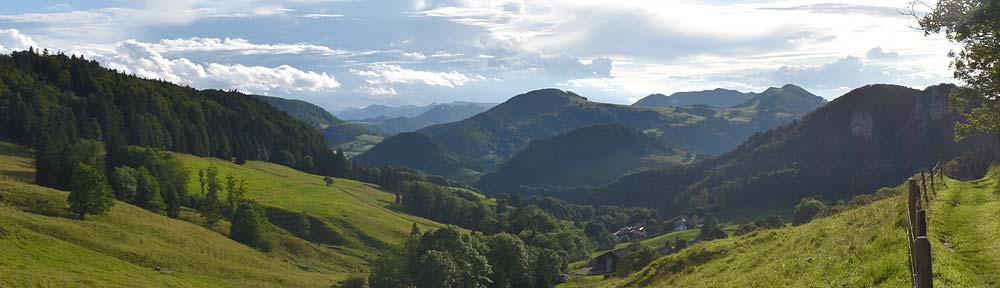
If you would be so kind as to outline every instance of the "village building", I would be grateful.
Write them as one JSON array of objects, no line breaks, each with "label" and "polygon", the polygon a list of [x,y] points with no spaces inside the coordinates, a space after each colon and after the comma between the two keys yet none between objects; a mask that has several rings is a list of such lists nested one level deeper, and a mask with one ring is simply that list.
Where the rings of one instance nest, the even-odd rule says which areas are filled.
[{"label": "village building", "polygon": [[646,232],[644,227],[636,226],[627,226],[616,231],[613,235],[619,242],[628,242],[640,240],[646,238]]}]

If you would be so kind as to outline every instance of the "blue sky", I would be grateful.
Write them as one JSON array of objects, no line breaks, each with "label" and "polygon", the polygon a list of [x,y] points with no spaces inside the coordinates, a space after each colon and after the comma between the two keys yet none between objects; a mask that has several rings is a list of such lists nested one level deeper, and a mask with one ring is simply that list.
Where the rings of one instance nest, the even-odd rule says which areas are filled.
[{"label": "blue sky", "polygon": [[148,1],[5,1],[0,7],[0,53],[34,46],[81,55],[110,67],[148,78],[162,79],[199,88],[220,88],[310,101],[331,110],[375,104],[398,105],[456,101],[500,102],[526,91],[550,87],[571,90],[596,101],[628,104],[648,94],[708,89],[720,87],[752,92],[792,82],[829,99],[868,83],[890,83],[918,87],[952,81],[946,53],[955,47],[939,36],[925,37],[911,18],[898,12],[909,11],[909,1],[880,0],[868,1],[750,0],[668,1],[660,0],[608,1],[574,0],[533,1],[329,0],[255,1],[152,0]]}]

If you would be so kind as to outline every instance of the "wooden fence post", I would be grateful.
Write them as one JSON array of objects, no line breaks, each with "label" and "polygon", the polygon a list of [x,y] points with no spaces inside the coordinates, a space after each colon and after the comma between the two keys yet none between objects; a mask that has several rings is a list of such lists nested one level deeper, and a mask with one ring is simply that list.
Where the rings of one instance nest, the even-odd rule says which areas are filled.
[{"label": "wooden fence post", "polygon": [[926,209],[929,203],[929,191],[928,193],[926,174],[923,170],[920,174],[921,179],[920,183],[921,185],[923,197],[923,201],[920,206],[921,209]]},{"label": "wooden fence post", "polygon": [[922,237],[927,236],[926,217],[926,210],[918,210],[916,216],[915,231],[914,238]]},{"label": "wooden fence post", "polygon": [[933,288],[933,279],[931,257],[931,250],[930,243],[925,235],[917,238],[914,242],[914,251],[916,263],[915,271],[917,276],[916,279],[917,288]]},{"label": "wooden fence post", "polygon": [[919,193],[915,178],[910,178],[907,180],[908,194],[908,201],[907,205],[909,230],[911,237],[909,240],[912,241],[915,237],[914,226],[916,222],[916,218],[917,204],[919,200]]}]

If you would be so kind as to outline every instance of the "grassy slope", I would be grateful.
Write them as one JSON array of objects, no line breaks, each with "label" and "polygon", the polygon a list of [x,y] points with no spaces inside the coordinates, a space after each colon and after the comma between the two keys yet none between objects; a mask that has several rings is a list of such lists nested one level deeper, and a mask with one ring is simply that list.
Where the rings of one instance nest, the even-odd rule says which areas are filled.
[{"label": "grassy slope", "polygon": [[397,211],[393,203],[394,195],[377,189],[376,185],[345,179],[335,179],[334,187],[327,187],[322,176],[307,174],[287,167],[265,162],[252,161],[240,166],[227,161],[211,158],[203,158],[182,154],[176,154],[190,171],[189,191],[200,193],[197,171],[215,165],[220,171],[221,175],[233,175],[238,178],[245,178],[248,182],[248,197],[258,200],[265,206],[278,208],[294,212],[302,212],[326,221],[343,236],[346,242],[344,246],[355,248],[350,253],[368,254],[371,248],[380,248],[387,244],[398,244],[410,233],[413,223],[417,223],[424,231],[431,227],[443,227],[439,223]]},{"label": "grassy slope", "polygon": [[[699,234],[699,229],[691,229],[689,230],[673,232],[646,239],[639,241],[640,244],[645,246],[657,248],[664,246],[667,242],[674,243],[679,239],[683,239],[687,241],[693,241]],[[634,243],[628,242],[626,243],[618,243],[613,250],[618,249],[625,248]],[[600,251],[596,251],[591,253],[592,258],[611,250],[602,250]]]},{"label": "grassy slope", "polygon": [[[897,196],[800,226],[752,233],[744,236],[698,244],[677,254],[659,259],[645,269],[625,279],[600,280],[588,278],[565,287],[873,287],[910,287],[905,238],[905,209],[903,197]],[[995,287],[1000,281],[1000,225],[1000,200],[996,180],[1000,171],[994,171],[988,179],[969,182],[947,181],[948,185],[931,204],[929,233],[932,241],[936,287]]]},{"label": "grassy slope", "polygon": [[[73,220],[66,211],[67,193],[30,184],[34,168],[30,150],[0,142],[0,287],[280,287],[326,287],[349,275],[348,270],[333,271],[321,263],[339,263],[346,265],[357,260],[327,252],[307,242],[295,240],[280,232],[274,236],[278,247],[266,254],[232,241],[226,237],[191,223],[154,214],[120,201],[105,215],[90,216],[86,221]],[[295,264],[316,265],[317,272],[307,272]],[[161,267],[165,272],[154,272],[151,267]]]}]

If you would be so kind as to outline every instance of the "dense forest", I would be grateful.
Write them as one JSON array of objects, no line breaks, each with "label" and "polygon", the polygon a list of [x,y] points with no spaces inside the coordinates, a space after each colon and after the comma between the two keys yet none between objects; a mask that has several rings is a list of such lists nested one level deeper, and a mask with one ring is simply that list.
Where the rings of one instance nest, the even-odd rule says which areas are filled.
[{"label": "dense forest", "polygon": [[101,67],[97,62],[75,56],[51,55],[46,51],[31,50],[0,55],[0,136],[34,147],[37,152],[38,184],[65,189],[75,163],[70,163],[75,154],[93,156],[73,151],[85,138],[100,141],[109,163],[103,167],[107,173],[123,160],[126,145],[131,145],[229,159],[240,163],[250,160],[264,160],[293,166],[308,172],[325,174],[344,173],[343,164],[346,160],[331,150],[318,130],[294,119],[251,96],[234,91],[198,90],[161,81],[143,79]]}]

